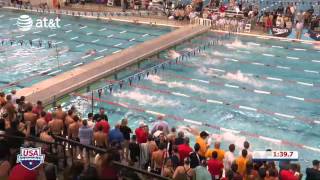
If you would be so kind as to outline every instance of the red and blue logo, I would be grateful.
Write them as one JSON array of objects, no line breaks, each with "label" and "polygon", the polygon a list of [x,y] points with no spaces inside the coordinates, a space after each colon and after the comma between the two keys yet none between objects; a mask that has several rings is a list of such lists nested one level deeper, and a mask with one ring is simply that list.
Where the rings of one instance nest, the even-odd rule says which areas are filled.
[{"label": "red and blue logo", "polygon": [[21,146],[20,150],[20,154],[17,155],[17,163],[19,163],[24,167],[29,170],[33,170],[40,166],[43,162],[44,164],[45,155],[42,155],[41,152],[41,148],[22,148]]}]

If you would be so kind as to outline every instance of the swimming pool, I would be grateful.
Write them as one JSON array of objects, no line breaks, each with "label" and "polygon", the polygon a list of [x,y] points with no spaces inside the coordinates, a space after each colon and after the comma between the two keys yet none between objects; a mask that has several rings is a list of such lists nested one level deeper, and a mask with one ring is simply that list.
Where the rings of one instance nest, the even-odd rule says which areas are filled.
[{"label": "swimming pool", "polygon": [[[78,17],[60,16],[60,28],[52,29],[35,27],[36,19],[48,18],[56,18],[55,16],[47,14],[25,13],[1,9],[0,14],[0,39],[5,43],[0,45],[0,68],[1,72],[0,79],[0,91],[4,90],[17,89],[29,86],[35,83],[48,78],[82,65],[104,57],[113,53],[117,53],[124,49],[165,34],[171,31],[171,28],[115,22],[108,22],[100,20],[90,20]],[[32,29],[24,32],[19,30],[17,24],[17,19],[24,14],[28,14],[34,21]],[[18,43],[21,39],[25,42],[22,46]],[[48,48],[48,42],[52,42],[52,47]],[[11,45],[10,40],[16,41]],[[29,40],[33,41],[31,46]],[[41,40],[41,47],[38,45]]]},{"label": "swimming pool", "polygon": [[[275,150],[294,150],[299,151],[299,159],[303,167],[309,166],[312,160],[319,158],[320,144],[319,137],[320,133],[319,110],[320,96],[318,92],[320,87],[319,72],[320,65],[319,50],[307,43],[295,43],[265,38],[242,37],[233,37],[223,40],[213,46],[204,46],[209,42],[218,41],[219,35],[215,34],[209,34],[195,38],[190,42],[176,47],[176,52],[185,53],[189,51],[193,54],[193,48],[200,47],[201,51],[182,60],[181,55],[177,65],[174,60],[170,63],[154,68],[155,65],[179,55],[171,51],[169,57],[167,52],[160,53],[160,57],[153,57],[143,62],[138,66],[130,67],[117,74],[118,81],[109,86],[114,77],[108,77],[90,86],[93,90],[103,87],[100,98],[98,91],[94,91],[94,112],[101,106],[106,108],[112,124],[124,117],[128,117],[131,127],[138,127],[138,122],[142,120],[150,124],[159,116],[165,116],[169,123],[181,130],[185,130],[187,125],[201,129],[205,129],[214,134],[215,139],[223,139],[222,145],[225,150],[231,142],[240,147],[246,138],[250,141],[254,150],[265,150],[269,148]],[[76,106],[82,116],[91,111],[91,92],[83,90],[73,94],[69,100],[62,100],[64,107]],[[149,69],[133,77],[134,72],[138,72],[144,69]],[[123,84],[121,90],[119,83]],[[127,85],[132,81],[132,86]],[[125,79],[124,82],[118,80]]]}]

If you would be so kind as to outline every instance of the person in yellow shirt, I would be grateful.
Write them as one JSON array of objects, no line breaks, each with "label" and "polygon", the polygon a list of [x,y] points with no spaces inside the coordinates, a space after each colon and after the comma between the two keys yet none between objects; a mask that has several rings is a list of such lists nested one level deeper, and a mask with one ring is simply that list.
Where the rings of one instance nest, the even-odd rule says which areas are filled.
[{"label": "person in yellow shirt", "polygon": [[237,166],[238,164],[238,168],[237,172],[243,176],[245,174],[246,170],[246,165],[248,161],[247,154],[248,156],[248,153],[246,149],[243,149],[242,151],[242,155],[237,158],[236,161]]},{"label": "person in yellow shirt", "polygon": [[200,146],[199,154],[204,157],[205,157],[207,151],[209,146],[208,145],[206,141],[206,138],[210,135],[207,132],[203,131],[199,134],[201,135],[196,138],[196,144],[197,142]]},{"label": "person in yellow shirt", "polygon": [[214,149],[211,149],[207,150],[205,157],[207,158],[211,158],[212,156],[212,152],[216,151],[218,155],[218,158],[217,159],[222,162],[223,162],[225,152],[223,151],[225,150],[220,149],[220,142],[215,142],[214,147]]}]

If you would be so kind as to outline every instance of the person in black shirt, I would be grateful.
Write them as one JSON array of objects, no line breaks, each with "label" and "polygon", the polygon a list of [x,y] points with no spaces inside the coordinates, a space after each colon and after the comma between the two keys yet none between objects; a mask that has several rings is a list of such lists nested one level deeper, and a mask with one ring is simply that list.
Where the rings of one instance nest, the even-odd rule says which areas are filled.
[{"label": "person in black shirt", "polygon": [[122,133],[124,137],[124,141],[123,145],[124,151],[123,150],[125,160],[128,160],[128,150],[130,138],[130,133],[131,135],[132,131],[127,125],[128,125],[128,120],[126,119],[122,119],[121,123],[120,130]]},{"label": "person in black shirt", "polygon": [[136,140],[136,136],[134,135],[132,135],[131,142],[129,144],[130,160],[129,164],[133,166],[135,166],[135,164],[139,161],[140,151],[140,147]]},{"label": "person in black shirt", "polygon": [[199,163],[203,160],[205,160],[205,157],[203,157],[199,154],[200,146],[197,142],[194,146],[194,151],[190,153],[189,158],[190,156],[190,166],[191,168],[195,168],[201,164]]},{"label": "person in black shirt", "polygon": [[178,136],[175,140],[175,145],[178,145],[176,146],[183,144],[184,142],[184,133],[181,131],[179,131],[178,134]]},{"label": "person in black shirt", "polygon": [[103,119],[107,121],[108,121],[108,118],[106,114],[105,115],[105,111],[103,107],[102,106],[99,110],[99,113],[95,114],[93,118],[94,121],[99,121]]},{"label": "person in black shirt", "polygon": [[313,167],[311,168],[307,168],[306,171],[306,180],[320,180],[320,162],[317,160],[313,160]]}]

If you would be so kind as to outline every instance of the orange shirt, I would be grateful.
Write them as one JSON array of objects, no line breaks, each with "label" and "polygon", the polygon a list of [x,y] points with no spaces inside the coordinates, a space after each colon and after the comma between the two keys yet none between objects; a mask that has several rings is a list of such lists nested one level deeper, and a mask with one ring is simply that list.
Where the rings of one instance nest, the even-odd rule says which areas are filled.
[{"label": "orange shirt", "polygon": [[219,149],[208,149],[205,155],[206,158],[212,158],[212,154],[215,150],[217,152],[218,156],[218,158],[216,158],[220,161],[223,161],[225,152],[223,151],[225,150]]},{"label": "orange shirt", "polygon": [[241,174],[243,176],[245,174],[246,168],[246,164],[248,160],[248,159],[241,156],[236,159],[236,163],[238,166],[238,170],[237,172]]},{"label": "orange shirt", "polygon": [[206,154],[208,147],[208,146],[205,140],[199,136],[196,138],[196,144],[197,142],[200,146],[199,154],[204,157]]}]

